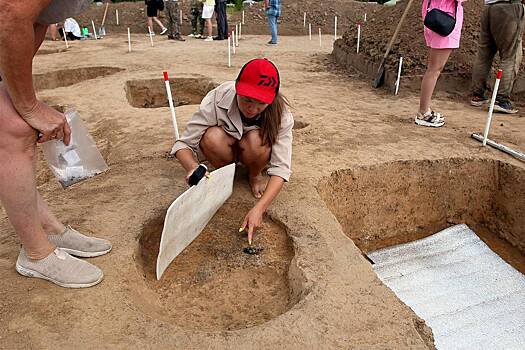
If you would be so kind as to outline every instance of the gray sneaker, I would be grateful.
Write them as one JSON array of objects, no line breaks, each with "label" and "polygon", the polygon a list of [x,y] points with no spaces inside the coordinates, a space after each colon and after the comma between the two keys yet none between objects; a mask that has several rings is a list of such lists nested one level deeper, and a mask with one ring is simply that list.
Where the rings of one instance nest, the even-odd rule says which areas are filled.
[{"label": "gray sneaker", "polygon": [[83,235],[69,226],[67,226],[65,231],[61,234],[52,235],[48,235],[48,240],[53,244],[70,254],[79,257],[95,257],[106,254],[111,251],[112,247],[111,243],[107,240]]},{"label": "gray sneaker", "polygon": [[21,275],[29,277],[41,278],[49,281],[66,288],[85,288],[93,286],[99,283],[103,278],[103,273],[98,267],[77,258],[73,257],[59,248],[56,248],[50,255],[43,259],[39,260],[35,260],[28,258],[23,247],[19,254],[16,264],[16,269]]}]

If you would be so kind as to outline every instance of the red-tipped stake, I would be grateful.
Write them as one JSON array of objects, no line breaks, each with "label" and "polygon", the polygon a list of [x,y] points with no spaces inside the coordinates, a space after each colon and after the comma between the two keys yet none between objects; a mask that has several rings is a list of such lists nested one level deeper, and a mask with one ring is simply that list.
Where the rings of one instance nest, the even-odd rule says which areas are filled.
[{"label": "red-tipped stake", "polygon": [[309,23],[309,39],[311,42],[312,38],[312,34],[311,23]]},{"label": "red-tipped stake", "polygon": [[118,9],[115,10],[116,21],[116,25],[119,25],[119,18]]},{"label": "red-tipped stake", "polygon": [[320,27],[318,31],[319,33],[319,42],[321,48],[322,46],[322,40],[321,29]]},{"label": "red-tipped stake", "polygon": [[398,93],[400,83],[400,79],[402,70],[403,57],[400,57],[398,71],[398,73],[395,88],[395,95],[399,94]]},{"label": "red-tipped stake", "polygon": [[179,134],[177,124],[176,116],[174,107],[173,102],[171,90],[169,82],[168,72],[164,71],[166,72],[163,72],[166,89],[167,92],[169,105],[171,113],[172,119],[175,135],[175,139],[178,140],[179,138]]},{"label": "red-tipped stake", "polygon": [[502,76],[502,71],[500,68],[497,73],[497,75],[494,87],[490,105],[488,113],[487,121],[484,133],[483,144],[483,146],[486,146],[488,137],[489,129],[490,129],[493,112],[500,81]]},{"label": "red-tipped stake", "polygon": [[304,12],[303,19],[303,27],[306,27],[306,12]]},{"label": "red-tipped stake", "polygon": [[232,32],[232,49],[234,56],[236,53],[236,48],[235,44],[236,40],[235,37],[236,39],[236,33],[234,29]]}]

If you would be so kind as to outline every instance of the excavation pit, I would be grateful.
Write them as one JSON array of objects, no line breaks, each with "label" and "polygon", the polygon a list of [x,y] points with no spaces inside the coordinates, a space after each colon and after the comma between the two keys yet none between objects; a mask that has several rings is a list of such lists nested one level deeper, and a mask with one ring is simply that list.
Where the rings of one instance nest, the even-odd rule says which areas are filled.
[{"label": "excavation pit", "polygon": [[253,256],[242,251],[248,246],[246,233],[239,233],[239,213],[247,213],[250,208],[248,204],[227,202],[216,214],[200,235],[172,262],[165,272],[160,281],[156,280],[155,269],[161,235],[163,228],[164,213],[146,223],[143,228],[136,259],[148,293],[142,293],[137,305],[143,305],[144,312],[185,329],[209,331],[220,331],[241,329],[261,324],[286,312],[297,302],[301,291],[296,287],[301,276],[297,276],[298,271],[294,264],[294,249],[291,240],[283,226],[266,217],[261,228],[257,232],[253,245],[259,252]]},{"label": "excavation pit", "polygon": [[337,171],[320,182],[318,189],[321,196],[341,225],[343,230],[364,253],[382,248],[412,241],[428,236],[454,224],[465,223],[499,255],[521,272],[525,274],[525,172],[523,168],[495,160],[453,158],[440,160],[402,161]]},{"label": "excavation pit", "polygon": [[[133,80],[127,81],[125,86],[126,96],[130,105],[137,108],[152,108],[165,107],[169,106],[165,85],[163,79],[146,79],[142,80]],[[174,106],[188,105],[191,104],[199,105],[208,92],[219,86],[207,77],[199,76],[201,77],[183,78],[170,78],[170,84]]]},{"label": "excavation pit", "polygon": [[79,83],[88,80],[112,75],[125,69],[114,67],[98,66],[100,67],[88,67],[76,68],[53,71],[45,73],[33,75],[34,83],[36,90],[39,91],[47,89],[53,89],[61,87],[65,87]]}]

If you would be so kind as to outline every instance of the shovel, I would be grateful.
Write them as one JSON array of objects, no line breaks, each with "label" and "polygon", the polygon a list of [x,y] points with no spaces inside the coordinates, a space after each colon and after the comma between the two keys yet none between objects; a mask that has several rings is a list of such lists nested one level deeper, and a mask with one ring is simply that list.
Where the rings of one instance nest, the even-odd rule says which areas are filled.
[{"label": "shovel", "polygon": [[103,17],[100,28],[99,29],[99,36],[101,36],[101,37],[106,35],[105,24],[105,22],[109,5],[109,1],[106,5]]},{"label": "shovel", "polygon": [[409,0],[407,5],[401,18],[392,37],[389,42],[385,53],[382,59],[376,76],[372,84],[373,87],[376,88],[381,87],[384,81],[385,67],[385,62],[388,55],[394,42],[407,15],[409,11],[412,4],[413,0]]}]

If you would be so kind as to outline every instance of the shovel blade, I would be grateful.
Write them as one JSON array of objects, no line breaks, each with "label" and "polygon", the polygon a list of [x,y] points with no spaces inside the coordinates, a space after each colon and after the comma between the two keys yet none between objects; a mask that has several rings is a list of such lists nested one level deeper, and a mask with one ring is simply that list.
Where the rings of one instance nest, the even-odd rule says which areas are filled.
[{"label": "shovel blade", "polygon": [[384,81],[384,76],[385,72],[384,65],[384,61],[382,61],[379,68],[375,78],[373,82],[372,81],[372,86],[375,88],[377,88],[383,85]]}]

